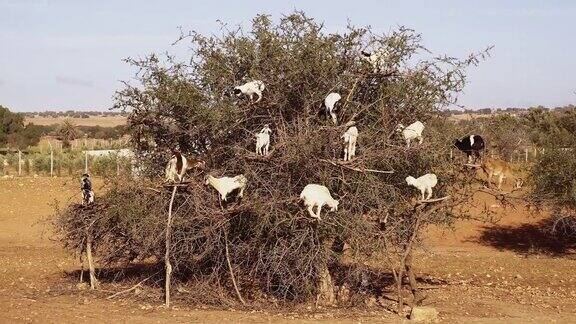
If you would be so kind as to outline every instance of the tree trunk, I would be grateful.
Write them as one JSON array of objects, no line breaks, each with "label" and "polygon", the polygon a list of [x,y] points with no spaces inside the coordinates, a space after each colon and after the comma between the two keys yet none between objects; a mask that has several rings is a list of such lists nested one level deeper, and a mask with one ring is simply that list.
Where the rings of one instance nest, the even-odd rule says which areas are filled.
[{"label": "tree trunk", "polygon": [[95,274],[95,268],[92,255],[92,235],[88,229],[87,233],[86,244],[86,254],[89,268],[91,289],[94,289],[98,288],[99,284]]},{"label": "tree trunk", "polygon": [[405,263],[405,269],[411,291],[413,295],[413,301],[414,305],[419,305],[423,299],[423,295],[422,297],[421,292],[418,288],[417,285],[416,277],[412,266],[412,261],[413,259],[412,254],[413,254],[411,249],[407,255]]},{"label": "tree trunk", "polygon": [[331,276],[329,271],[326,265],[323,265],[319,272],[318,285],[317,305],[332,305],[335,303],[335,299],[334,288]]},{"label": "tree trunk", "polygon": [[165,307],[168,308],[170,307],[170,288],[172,271],[172,267],[170,262],[171,240],[172,211],[175,196],[177,189],[176,184],[173,189],[169,206],[166,229],[165,246]]}]

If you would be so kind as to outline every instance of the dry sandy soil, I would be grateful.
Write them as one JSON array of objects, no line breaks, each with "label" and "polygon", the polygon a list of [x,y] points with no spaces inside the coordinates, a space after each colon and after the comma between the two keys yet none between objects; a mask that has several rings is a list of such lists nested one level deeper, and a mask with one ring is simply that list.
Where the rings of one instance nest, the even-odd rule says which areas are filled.
[{"label": "dry sandy soil", "polygon": [[[0,181],[0,310],[0,323],[39,322],[138,322],[142,323],[171,322],[309,322],[403,322],[400,318],[377,305],[364,311],[333,310],[320,309],[317,313],[216,310],[181,307],[169,310],[158,307],[160,300],[155,304],[145,303],[134,300],[108,300],[97,294],[76,288],[75,281],[68,273],[78,269],[78,262],[54,243],[47,221],[54,208],[50,205],[57,199],[63,204],[79,200],[77,179],[22,178]],[[496,225],[469,221],[456,223],[454,232],[432,228],[427,232],[428,254],[418,262],[419,279],[429,295],[424,303],[439,309],[442,322],[456,323],[563,323],[576,322],[576,261],[574,255],[537,230],[542,216],[530,216],[522,206],[517,206],[517,210],[506,210],[497,206],[487,197],[479,197],[501,212],[502,220]]]},{"label": "dry sandy soil", "polygon": [[91,116],[88,118],[77,118],[59,117],[55,118],[51,117],[44,117],[36,116],[31,118],[26,118],[25,122],[26,124],[31,123],[38,125],[47,125],[60,124],[63,120],[68,119],[72,121],[75,125],[80,126],[91,126],[112,127],[126,124],[126,117],[121,116],[117,116],[97,117]]}]

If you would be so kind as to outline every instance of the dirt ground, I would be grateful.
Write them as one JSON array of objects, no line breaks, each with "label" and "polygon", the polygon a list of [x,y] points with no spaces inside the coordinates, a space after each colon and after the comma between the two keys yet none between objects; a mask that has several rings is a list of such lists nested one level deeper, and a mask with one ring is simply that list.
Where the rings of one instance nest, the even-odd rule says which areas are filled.
[{"label": "dirt ground", "polygon": [[[545,217],[531,214],[521,205],[506,210],[486,197],[480,197],[500,213],[502,218],[500,222],[492,225],[471,221],[455,223],[454,231],[430,228],[427,234],[427,256],[420,258],[417,267],[420,282],[427,293],[425,304],[438,308],[442,322],[456,323],[576,323],[576,256],[542,233],[538,226]],[[170,310],[162,309],[160,300],[156,305],[129,300],[109,300],[89,291],[78,289],[68,273],[78,269],[78,262],[53,242],[48,223],[56,199],[63,205],[80,199],[77,179],[21,178],[0,181],[0,315],[0,323],[40,322],[44,323],[93,322],[138,322],[142,323],[173,322],[198,322],[209,323],[232,322],[328,322],[332,323],[367,322],[402,322],[402,319],[378,306],[363,311],[323,310],[308,313],[222,310],[214,310],[176,306]],[[97,192],[101,183],[96,181]]]}]

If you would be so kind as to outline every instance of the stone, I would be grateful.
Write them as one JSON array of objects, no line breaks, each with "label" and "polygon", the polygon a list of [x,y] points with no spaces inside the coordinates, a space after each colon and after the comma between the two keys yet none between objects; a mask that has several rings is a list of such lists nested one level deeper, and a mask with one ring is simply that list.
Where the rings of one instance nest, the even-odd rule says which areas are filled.
[{"label": "stone", "polygon": [[375,307],[377,303],[377,299],[373,296],[370,296],[364,300],[365,306],[369,308]]},{"label": "stone", "polygon": [[76,285],[76,288],[79,290],[87,290],[89,287],[90,286],[86,283],[85,282],[81,282]]},{"label": "stone", "polygon": [[337,294],[337,300],[338,304],[346,304],[349,302],[350,298],[350,289],[349,289],[347,284],[346,283],[341,286],[340,287]]},{"label": "stone", "polygon": [[433,323],[438,321],[438,311],[433,307],[423,306],[419,306],[421,307],[413,307],[410,314],[410,320],[415,322],[426,323]]}]

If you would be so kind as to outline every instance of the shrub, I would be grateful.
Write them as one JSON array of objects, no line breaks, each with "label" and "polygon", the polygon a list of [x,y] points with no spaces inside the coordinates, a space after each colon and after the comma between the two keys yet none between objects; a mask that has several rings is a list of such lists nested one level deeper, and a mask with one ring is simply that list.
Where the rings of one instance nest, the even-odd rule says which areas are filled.
[{"label": "shrub", "polygon": [[552,230],[555,232],[557,224],[562,229],[558,233],[562,236],[576,238],[576,160],[573,153],[576,149],[576,147],[561,149],[548,147],[535,164],[532,169],[530,178],[532,183],[531,200],[538,205],[549,207],[552,212],[553,224]]}]

